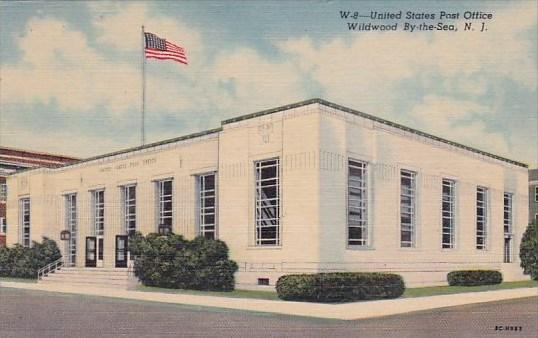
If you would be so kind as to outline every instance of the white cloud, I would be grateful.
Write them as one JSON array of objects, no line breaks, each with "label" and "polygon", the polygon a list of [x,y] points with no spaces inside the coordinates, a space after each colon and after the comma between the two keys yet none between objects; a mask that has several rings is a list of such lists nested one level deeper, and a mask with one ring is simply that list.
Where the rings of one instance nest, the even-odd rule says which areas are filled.
[{"label": "white cloud", "polygon": [[294,69],[293,65],[287,62],[271,62],[254,50],[249,48],[239,48],[232,51],[219,54],[216,58],[213,70],[214,83],[226,85],[228,89],[220,89],[215,98],[223,108],[241,109],[244,114],[250,110],[257,110],[297,101],[306,95],[301,83],[302,76]]},{"label": "white cloud", "polygon": [[0,122],[2,123],[0,130],[2,141],[2,145],[8,145],[16,148],[53,153],[82,158],[106,153],[124,148],[128,145],[135,145],[138,141],[138,135],[134,134],[130,137],[124,137],[121,144],[114,139],[104,137],[98,133],[91,132],[74,134],[73,130],[57,128],[53,129],[42,129],[30,128],[26,125],[11,121],[7,118],[3,118]]},{"label": "white cloud", "polygon": [[142,47],[141,25],[145,25],[145,31],[156,34],[161,37],[180,45],[186,49],[191,63],[195,63],[201,59],[203,45],[201,44],[199,33],[182,22],[181,18],[177,18],[151,13],[150,8],[145,4],[141,2],[137,3],[130,2],[125,4],[109,3],[100,3],[88,4],[92,10],[93,18],[93,24],[97,29],[99,34],[97,39],[100,43],[112,48],[125,52],[140,52]]},{"label": "white cloud", "polygon": [[25,34],[18,39],[17,43],[24,55],[20,63],[2,66],[3,79],[1,104],[15,103],[19,104],[48,103],[55,101],[61,110],[88,111],[102,105],[109,107],[110,111],[117,113],[121,113],[136,104],[140,86],[133,86],[139,81],[139,76],[133,67],[126,64],[118,64],[108,61],[95,50],[88,45],[85,35],[78,31],[74,30],[64,21],[49,18],[39,19],[34,18],[30,20],[26,26]]},{"label": "white cloud", "polygon": [[451,98],[429,95],[411,109],[410,115],[416,119],[416,123],[423,129],[427,131],[451,140],[465,143],[476,147],[503,155],[508,155],[510,147],[507,141],[501,133],[489,131],[486,122],[491,116],[491,110],[488,106],[481,105],[471,101],[459,100]]},{"label": "white cloud", "polygon": [[489,32],[465,32],[449,33],[445,32],[423,33],[412,33],[401,32],[379,33],[372,32],[358,33],[348,42],[338,37],[318,47],[307,37],[293,39],[277,44],[281,51],[289,55],[298,68],[311,74],[326,90],[329,97],[346,102],[350,101],[368,111],[376,112],[393,110],[389,100],[400,95],[396,92],[405,80],[427,82],[435,76],[450,80],[454,89],[476,95],[483,95],[486,90],[485,76],[506,77],[531,90],[536,90],[536,79],[537,67],[535,57],[535,48],[529,39],[522,38],[521,35],[536,29],[536,3],[528,2],[509,9],[500,9],[495,12],[495,19],[489,23]]}]

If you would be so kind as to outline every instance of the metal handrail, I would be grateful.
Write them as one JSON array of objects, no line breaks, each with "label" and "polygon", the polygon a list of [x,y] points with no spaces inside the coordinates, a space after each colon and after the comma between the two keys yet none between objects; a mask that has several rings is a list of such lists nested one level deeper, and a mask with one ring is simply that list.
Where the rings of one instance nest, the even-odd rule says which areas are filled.
[{"label": "metal handrail", "polygon": [[133,256],[133,259],[131,259],[131,255],[129,251],[128,253],[127,260],[127,272],[129,277],[131,277],[135,276],[134,262],[137,258],[139,256]]},{"label": "metal handrail", "polygon": [[49,273],[54,272],[60,268],[64,265],[63,257],[53,262],[48,264],[42,268],[39,269],[37,273],[37,279],[40,280]]}]

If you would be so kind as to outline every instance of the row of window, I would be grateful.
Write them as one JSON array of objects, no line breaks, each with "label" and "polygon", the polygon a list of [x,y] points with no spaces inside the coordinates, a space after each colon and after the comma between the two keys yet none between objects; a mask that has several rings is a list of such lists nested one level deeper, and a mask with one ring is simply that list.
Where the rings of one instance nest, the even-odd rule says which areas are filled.
[{"label": "row of window", "polygon": [[[279,178],[280,166],[279,158],[255,162],[256,182],[255,203],[256,207],[255,220],[255,245],[280,245],[280,182]],[[206,238],[213,239],[217,237],[217,188],[215,172],[196,176],[197,183],[198,205],[198,224],[199,234]],[[155,182],[156,198],[156,230],[160,232],[164,229],[168,231],[172,230],[173,214],[173,179],[165,179]],[[136,184],[121,186],[121,198],[123,225],[126,233],[130,234],[137,230],[136,198]],[[76,230],[77,226],[76,205],[76,194],[69,194],[64,196],[66,201],[66,214],[65,219],[66,229],[70,231],[72,235],[67,245],[67,251],[70,255],[70,262],[76,262]],[[94,236],[104,236],[105,228],[105,189],[91,191],[92,221]],[[24,246],[30,246],[30,198],[21,198],[19,207],[21,230],[21,241]]]},{"label": "row of window", "polygon": [[[368,192],[367,181],[368,163],[349,159],[348,164],[348,222],[347,241],[349,246],[370,246],[370,237],[368,223]],[[417,173],[409,170],[400,170],[400,247],[414,247],[416,243],[416,212],[417,186],[416,179]],[[446,178],[441,181],[441,231],[442,235],[441,242],[441,248],[450,249],[455,247],[456,215],[456,181]],[[476,249],[484,251],[487,247],[488,225],[488,188],[478,186],[476,190]],[[512,226],[513,194],[504,192],[504,238],[505,262],[511,262]]]},{"label": "row of window", "polygon": [[[274,158],[255,162],[255,244],[260,246],[269,245],[280,245],[280,162],[278,158]],[[347,241],[349,246],[369,246],[371,239],[368,218],[368,163],[350,159],[348,163],[348,181],[347,204],[348,208],[347,225]],[[400,247],[414,247],[416,243],[416,225],[417,173],[409,170],[400,170]],[[199,234],[207,238],[217,238],[217,185],[215,172],[197,176],[198,220]],[[455,248],[456,214],[456,181],[451,179],[443,179],[441,183],[441,230],[442,234],[441,247],[446,249]],[[173,179],[166,179],[155,182],[157,232],[163,229],[171,230],[173,218]],[[488,222],[488,188],[478,186],[476,190],[476,249],[483,250],[487,248]],[[137,230],[136,200],[136,184],[122,186],[121,200],[124,228],[127,235]],[[103,236],[105,229],[105,190],[92,190],[92,221],[95,236]],[[504,204],[505,260],[510,261],[512,231],[512,194],[504,193]],[[20,199],[21,234],[22,244],[28,247],[30,228],[30,198]],[[76,194],[65,195],[66,201],[66,227],[72,234],[76,234]],[[69,243],[69,248],[76,248],[75,239]],[[75,261],[75,250],[68,250]]]}]

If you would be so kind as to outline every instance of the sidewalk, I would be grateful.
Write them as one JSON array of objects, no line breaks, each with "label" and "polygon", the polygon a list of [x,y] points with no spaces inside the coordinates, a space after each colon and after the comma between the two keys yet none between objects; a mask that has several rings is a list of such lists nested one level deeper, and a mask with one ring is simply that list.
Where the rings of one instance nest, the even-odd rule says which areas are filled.
[{"label": "sidewalk", "polygon": [[179,294],[98,288],[87,288],[81,289],[75,286],[10,282],[0,282],[0,287],[86,295],[146,301],[223,308],[250,311],[331,319],[350,320],[378,317],[455,306],[495,301],[527,297],[538,296],[538,288],[524,288],[455,294],[426,297],[408,298],[360,302],[341,304],[327,304],[240,298],[233,298]]}]

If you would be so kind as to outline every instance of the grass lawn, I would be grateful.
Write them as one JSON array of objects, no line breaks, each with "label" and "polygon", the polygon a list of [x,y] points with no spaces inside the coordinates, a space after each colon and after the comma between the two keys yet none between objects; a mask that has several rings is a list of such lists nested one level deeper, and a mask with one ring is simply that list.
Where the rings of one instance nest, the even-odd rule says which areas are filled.
[{"label": "grass lawn", "polygon": [[141,285],[137,287],[137,291],[152,292],[160,292],[167,293],[184,294],[191,295],[212,296],[227,297],[238,298],[249,298],[256,299],[275,300],[279,300],[276,291],[250,290],[236,290],[228,292],[208,291],[189,290],[179,289],[171,289],[155,287],[149,287]]},{"label": "grass lawn", "polygon": [[538,287],[538,281],[527,280],[529,281],[504,282],[500,284],[479,286],[444,286],[432,287],[410,288],[406,289],[402,298],[424,297],[429,296],[451,294],[473,292],[497,290],[508,289],[532,287]]},{"label": "grass lawn", "polygon": [[[495,285],[477,286],[473,287],[453,286],[424,287],[420,288],[407,288],[402,298],[422,297],[438,295],[462,293],[519,288],[534,287],[538,287],[538,281],[519,281],[515,282],[506,282]],[[276,291],[244,290],[236,290],[229,292],[201,291],[194,290],[172,289],[154,287],[138,286],[136,290],[146,292],[158,292],[207,296],[213,296],[239,298],[246,298],[272,300],[279,300]]]},{"label": "grass lawn", "polygon": [[10,282],[29,283],[37,283],[37,279],[28,279],[22,278],[4,277],[0,277],[0,282]]}]

